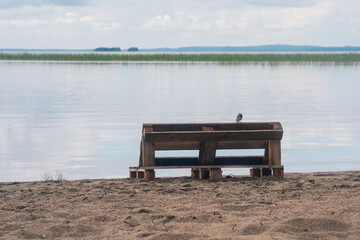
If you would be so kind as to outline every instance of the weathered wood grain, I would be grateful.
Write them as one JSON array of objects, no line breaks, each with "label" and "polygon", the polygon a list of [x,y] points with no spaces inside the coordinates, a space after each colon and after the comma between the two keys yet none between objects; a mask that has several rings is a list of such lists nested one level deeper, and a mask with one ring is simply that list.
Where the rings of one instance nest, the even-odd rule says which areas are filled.
[{"label": "weathered wood grain", "polygon": [[233,131],[198,131],[186,132],[182,131],[162,132],[150,132],[145,135],[145,142],[152,142],[159,141],[157,142],[176,141],[180,142],[183,141],[207,141],[244,140],[282,140],[283,130],[241,130],[237,131]]}]

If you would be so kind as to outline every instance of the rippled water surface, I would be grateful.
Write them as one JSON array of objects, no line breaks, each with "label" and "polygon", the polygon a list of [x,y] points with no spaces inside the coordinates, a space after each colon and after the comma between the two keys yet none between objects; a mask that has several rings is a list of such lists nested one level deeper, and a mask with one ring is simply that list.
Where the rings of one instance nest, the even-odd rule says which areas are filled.
[{"label": "rippled water surface", "polygon": [[[45,173],[53,173],[57,170],[64,174],[66,179],[128,177],[128,166],[137,166],[142,123],[149,122],[233,122],[238,112],[244,113],[244,121],[280,121],[285,129],[282,144],[282,161],[287,172],[299,172],[360,169],[360,65],[308,64],[301,65],[283,64],[233,64],[229,65],[210,63],[81,63],[47,62],[10,62],[2,61],[0,65],[0,181],[14,181],[41,180]],[[189,174],[189,170],[157,170],[157,176],[185,175]],[[225,169],[225,173],[240,174],[243,170]]]}]

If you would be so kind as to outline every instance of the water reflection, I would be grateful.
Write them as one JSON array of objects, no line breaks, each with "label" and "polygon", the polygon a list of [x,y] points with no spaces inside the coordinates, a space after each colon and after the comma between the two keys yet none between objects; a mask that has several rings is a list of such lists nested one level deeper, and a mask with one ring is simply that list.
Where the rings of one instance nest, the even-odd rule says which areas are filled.
[{"label": "water reflection", "polygon": [[[238,112],[244,113],[244,121],[280,121],[284,126],[283,153],[283,161],[287,171],[351,170],[360,168],[360,164],[357,158],[360,154],[360,99],[357,95],[360,88],[358,80],[360,73],[360,66],[348,64],[226,64],[204,63],[118,63],[0,62],[0,181],[10,181],[39,180],[45,171],[61,170],[68,179],[115,177],[126,177],[128,173],[128,166],[137,164],[138,160],[141,126],[143,122],[212,122],[233,121]],[[170,175],[174,172],[162,171],[161,175]],[[189,173],[183,170],[176,173],[181,175]]]}]

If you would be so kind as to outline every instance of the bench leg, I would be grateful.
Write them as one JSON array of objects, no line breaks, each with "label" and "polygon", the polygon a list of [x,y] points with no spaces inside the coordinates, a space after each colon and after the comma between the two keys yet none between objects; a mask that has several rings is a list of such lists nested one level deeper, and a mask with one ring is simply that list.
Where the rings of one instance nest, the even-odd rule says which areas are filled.
[{"label": "bench leg", "polygon": [[139,179],[144,179],[144,171],[139,171],[138,169],[136,178]]},{"label": "bench leg", "polygon": [[143,169],[133,168],[129,170],[129,172],[130,178],[135,179],[143,179],[144,177],[144,171]]},{"label": "bench leg", "polygon": [[269,168],[263,168],[262,171],[262,176],[271,176],[272,174],[272,170]]},{"label": "bench leg", "polygon": [[203,168],[199,169],[199,179],[209,179],[210,177],[210,171],[207,169],[201,169]]},{"label": "bench leg", "polygon": [[282,167],[280,168],[274,168],[273,171],[273,176],[277,178],[284,178],[284,168]]},{"label": "bench leg", "polygon": [[210,179],[213,180],[221,180],[222,178],[222,172],[221,168],[212,168],[210,171]]},{"label": "bench leg", "polygon": [[206,179],[217,180],[221,180],[222,178],[222,172],[221,168],[210,168],[212,169],[204,168],[206,169],[200,168],[192,168],[191,173],[191,177],[195,179]]},{"label": "bench leg", "polygon": [[250,169],[250,177],[261,177],[262,173],[261,175],[261,169],[257,168],[252,168],[254,169]]},{"label": "bench leg", "polygon": [[130,170],[129,173],[129,177],[134,179],[137,178],[137,170]]},{"label": "bench leg", "polygon": [[199,179],[200,175],[199,176],[200,172],[199,174],[199,169],[195,168],[192,168],[191,171],[191,178],[198,179]]},{"label": "bench leg", "polygon": [[150,181],[155,181],[155,171],[152,169],[146,169],[144,173],[144,178]]},{"label": "bench leg", "polygon": [[256,168],[250,169],[250,177],[259,177],[268,176],[272,176],[272,175],[277,178],[283,178],[284,176],[284,168],[282,167],[280,168],[272,168],[274,169],[266,168]]},{"label": "bench leg", "polygon": [[209,179],[210,177],[210,171],[209,169],[197,168],[192,168],[191,177],[197,179]]}]

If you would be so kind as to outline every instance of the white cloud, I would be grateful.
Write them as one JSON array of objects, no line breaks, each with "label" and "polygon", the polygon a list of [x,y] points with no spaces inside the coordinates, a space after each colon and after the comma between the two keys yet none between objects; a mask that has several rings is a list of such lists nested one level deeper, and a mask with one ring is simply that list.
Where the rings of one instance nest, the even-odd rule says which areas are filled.
[{"label": "white cloud", "polygon": [[114,22],[107,23],[99,22],[95,22],[94,21],[93,26],[95,30],[104,31],[109,31],[114,30],[120,27],[120,23]]},{"label": "white cloud", "polygon": [[10,27],[21,28],[33,28],[33,30],[41,30],[41,28],[47,27],[51,28],[55,26],[59,27],[63,27],[67,26],[67,25],[73,29],[81,28],[84,27],[84,24],[92,27],[94,30],[107,31],[116,29],[120,27],[120,23],[116,22],[109,22],[106,20],[99,19],[93,16],[83,16],[78,13],[73,12],[69,12],[57,17],[51,19],[45,20],[36,18],[25,20],[0,20],[0,26],[6,27],[6,26]]},{"label": "white cloud", "polygon": [[17,8],[25,6],[36,6],[49,5],[68,6],[82,6],[86,4],[87,0],[1,0],[0,3],[0,8]]},{"label": "white cloud", "polygon": [[93,0],[75,1],[43,0],[0,1],[0,33],[2,37],[0,41],[0,48],[35,48],[39,45],[49,48],[90,48],[105,44],[117,46],[124,48],[136,45],[141,48],[160,47],[174,47],[200,45],[230,45],[234,46],[283,43],[292,44],[337,45],[357,45],[360,37],[359,22],[360,2],[353,0],[309,0],[303,1],[267,0],[247,1],[226,0],[222,1],[214,0],[171,1],[171,3],[158,0],[148,1],[133,0],[120,3],[114,0],[97,1]]},{"label": "white cloud", "polygon": [[185,25],[184,30],[189,31],[200,31],[211,30],[212,28],[212,24],[208,22],[205,22],[201,23],[193,23],[188,26],[186,26]]},{"label": "white cloud", "polygon": [[318,0],[300,0],[302,1],[296,0],[251,0],[247,1],[248,4],[266,7],[272,7],[276,6],[285,7],[307,7],[312,6],[318,2]]},{"label": "white cloud", "polygon": [[0,26],[6,26],[22,28],[31,27],[35,27],[41,25],[48,24],[48,22],[37,19],[32,19],[30,20],[0,20]]},{"label": "white cloud", "polygon": [[327,1],[318,4],[312,7],[298,8],[283,8],[279,10],[275,11],[265,11],[263,14],[262,19],[269,24],[265,24],[265,27],[270,28],[279,29],[283,29],[285,30],[295,28],[304,28],[310,26],[318,25],[322,21],[327,19],[336,9],[336,5],[331,1]]},{"label": "white cloud", "polygon": [[224,11],[218,14],[218,18],[216,21],[216,26],[219,31],[223,33],[225,32],[229,32],[231,33],[238,30],[243,29],[249,28],[251,24],[255,21],[257,21],[258,15],[257,13],[252,11],[242,12],[233,11],[229,10],[231,11]]},{"label": "white cloud", "polygon": [[265,8],[260,10],[251,8],[235,10],[227,10],[218,14],[218,19],[216,22],[217,27],[222,33],[227,32],[233,33],[235,31],[244,29],[257,28],[273,30],[287,30],[303,28],[310,26],[318,25],[321,21],[326,20],[335,10],[335,3],[327,1],[328,2],[323,2],[311,7],[287,7]]},{"label": "white cloud", "polygon": [[163,31],[172,29],[176,29],[177,26],[172,22],[171,17],[167,14],[163,15],[158,15],[155,17],[148,19],[144,21],[140,28],[142,30],[159,31]]},{"label": "white cloud", "polygon": [[355,24],[360,23],[360,18],[358,17],[350,17],[349,20],[350,25],[351,24]]}]

